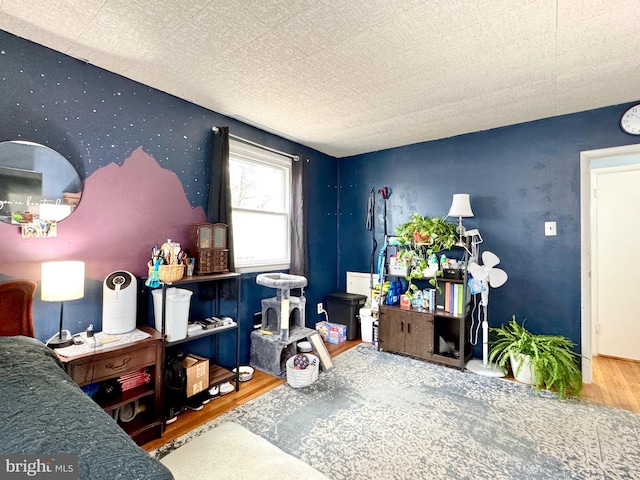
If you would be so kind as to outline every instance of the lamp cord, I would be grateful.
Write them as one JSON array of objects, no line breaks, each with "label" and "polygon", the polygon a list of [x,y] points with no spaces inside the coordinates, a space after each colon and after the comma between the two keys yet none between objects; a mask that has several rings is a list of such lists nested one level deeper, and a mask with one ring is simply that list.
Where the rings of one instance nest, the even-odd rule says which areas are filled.
[{"label": "lamp cord", "polygon": [[[481,324],[480,313],[478,314],[478,319],[477,323],[473,321],[470,328],[470,333],[471,337],[470,342],[474,346],[478,344],[478,337]],[[476,296],[474,294],[474,305],[472,311],[472,320],[476,319],[475,318],[478,304]],[[474,326],[475,323],[475,328]]]}]

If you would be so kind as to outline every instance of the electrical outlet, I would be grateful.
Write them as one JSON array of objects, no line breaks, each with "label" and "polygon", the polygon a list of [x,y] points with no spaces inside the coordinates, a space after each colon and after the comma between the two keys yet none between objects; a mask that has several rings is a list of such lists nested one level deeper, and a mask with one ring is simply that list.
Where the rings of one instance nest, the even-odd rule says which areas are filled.
[{"label": "electrical outlet", "polygon": [[319,302],[317,305],[317,312],[318,314],[322,314],[324,311],[322,302]]},{"label": "electrical outlet", "polygon": [[545,232],[545,236],[557,236],[556,223],[555,221],[548,221],[550,222],[545,222],[544,227]]}]

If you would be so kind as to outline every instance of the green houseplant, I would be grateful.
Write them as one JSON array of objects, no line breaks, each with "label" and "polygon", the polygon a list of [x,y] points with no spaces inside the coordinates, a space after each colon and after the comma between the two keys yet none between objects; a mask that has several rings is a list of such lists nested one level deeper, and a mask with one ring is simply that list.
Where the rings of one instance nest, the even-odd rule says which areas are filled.
[{"label": "green houseplant", "polygon": [[565,337],[557,335],[533,334],[522,325],[518,324],[515,314],[507,325],[491,329],[491,333],[495,335],[495,340],[490,342],[491,346],[489,360],[504,368],[509,361],[513,372],[517,379],[530,367],[531,371],[531,381],[525,383],[531,383],[535,388],[554,390],[559,399],[575,396],[579,396],[582,388],[582,379],[580,370],[578,366],[579,355],[572,350],[575,345],[572,341]]},{"label": "green houseplant", "polygon": [[[419,288],[412,283],[414,279],[424,278],[424,271],[429,267],[429,258],[434,254],[443,250],[448,250],[456,243],[458,236],[455,224],[446,221],[440,217],[427,218],[414,212],[408,221],[395,229],[396,236],[398,243],[402,248],[400,252],[400,260],[410,267],[409,274],[406,278],[409,283],[406,293],[412,299],[412,293]],[[430,280],[430,284],[437,288],[437,278],[443,274],[439,268]]]}]

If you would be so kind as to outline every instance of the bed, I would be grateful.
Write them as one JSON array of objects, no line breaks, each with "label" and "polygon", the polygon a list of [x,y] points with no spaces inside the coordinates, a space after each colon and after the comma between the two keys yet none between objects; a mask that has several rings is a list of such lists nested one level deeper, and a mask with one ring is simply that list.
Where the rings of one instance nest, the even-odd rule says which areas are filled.
[{"label": "bed", "polygon": [[0,337],[0,454],[69,454],[78,455],[78,478],[95,480],[132,479],[174,479],[168,469],[138,446],[117,424],[110,416],[106,413],[68,377],[54,353],[39,340],[23,336]]}]

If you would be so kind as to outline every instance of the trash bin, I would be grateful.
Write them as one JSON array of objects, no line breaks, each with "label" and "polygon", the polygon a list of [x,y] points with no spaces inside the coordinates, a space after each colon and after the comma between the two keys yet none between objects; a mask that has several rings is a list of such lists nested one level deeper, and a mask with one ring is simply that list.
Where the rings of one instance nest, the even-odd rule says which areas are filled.
[{"label": "trash bin", "polygon": [[361,333],[362,341],[366,343],[373,344],[373,326],[374,320],[371,308],[360,308],[359,313],[361,325]]},{"label": "trash bin", "polygon": [[[188,322],[191,296],[193,292],[189,290],[172,287],[166,289],[165,333],[169,342],[184,339],[187,335]],[[154,309],[155,325],[155,329],[160,331],[162,327],[162,289],[152,290]]]},{"label": "trash bin", "polygon": [[327,311],[330,323],[336,323],[346,325],[347,329],[347,340],[352,340],[360,338],[359,309],[366,304],[367,296],[357,294],[342,292],[328,294],[326,297],[327,305]]}]

